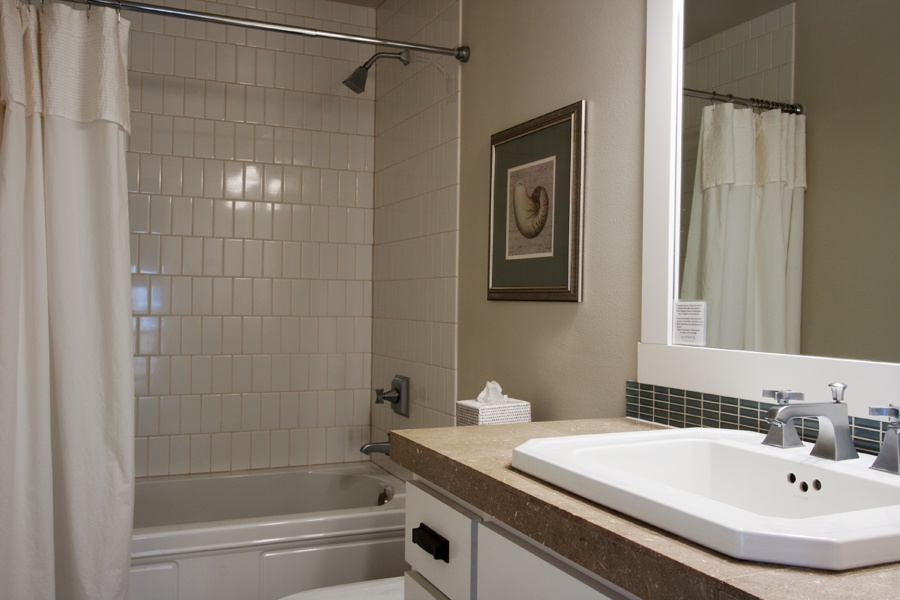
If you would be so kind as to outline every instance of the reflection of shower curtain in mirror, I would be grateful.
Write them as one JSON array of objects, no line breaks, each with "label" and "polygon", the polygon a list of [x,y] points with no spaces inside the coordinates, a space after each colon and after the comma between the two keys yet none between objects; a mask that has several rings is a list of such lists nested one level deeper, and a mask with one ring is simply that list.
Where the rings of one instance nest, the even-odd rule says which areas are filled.
[{"label": "reflection of shower curtain in mirror", "polygon": [[803,205],[806,185],[805,116],[787,114],[774,110],[759,114],[751,109],[736,109],[732,103],[704,107],[681,294],[681,300],[705,300],[707,304],[707,345],[712,347],[798,354],[800,342],[800,298],[802,270]]}]

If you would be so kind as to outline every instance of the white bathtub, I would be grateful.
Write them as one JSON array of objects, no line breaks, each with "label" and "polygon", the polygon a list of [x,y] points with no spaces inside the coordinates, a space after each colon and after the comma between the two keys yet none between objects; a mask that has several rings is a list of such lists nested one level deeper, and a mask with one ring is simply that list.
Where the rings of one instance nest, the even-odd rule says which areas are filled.
[{"label": "white bathtub", "polygon": [[137,481],[135,497],[135,527],[132,540],[130,600],[275,600],[296,592],[331,585],[400,575],[407,569],[402,556],[406,485],[371,463],[257,471],[228,474],[155,478]]}]

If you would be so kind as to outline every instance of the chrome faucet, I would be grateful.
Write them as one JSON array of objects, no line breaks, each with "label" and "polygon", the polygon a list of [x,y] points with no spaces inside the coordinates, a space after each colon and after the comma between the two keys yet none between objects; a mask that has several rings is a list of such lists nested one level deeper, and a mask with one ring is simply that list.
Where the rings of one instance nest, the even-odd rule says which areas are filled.
[{"label": "chrome faucet", "polygon": [[[783,429],[792,418],[817,417],[819,422],[819,430],[815,444],[810,454],[817,457],[837,461],[858,458],[858,454],[853,443],[849,423],[849,414],[847,405],[842,401],[847,385],[838,382],[830,384],[833,402],[802,404],[781,404],[768,409],[767,419],[770,424],[770,434],[776,440],[779,434],[772,429]],[[779,446],[777,443],[771,443],[768,434],[763,444]]]},{"label": "chrome faucet", "polygon": [[869,416],[884,416],[889,418],[889,427],[884,436],[880,452],[873,464],[870,468],[895,474],[900,474],[900,408],[892,404],[886,407],[869,407]]}]

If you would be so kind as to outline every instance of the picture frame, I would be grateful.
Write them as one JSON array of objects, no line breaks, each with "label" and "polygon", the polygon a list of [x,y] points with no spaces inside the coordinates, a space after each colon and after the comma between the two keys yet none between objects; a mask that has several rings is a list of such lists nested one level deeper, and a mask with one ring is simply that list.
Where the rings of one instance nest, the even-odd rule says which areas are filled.
[{"label": "picture frame", "polygon": [[491,175],[488,300],[563,301],[581,302],[583,181],[585,101],[581,100],[491,136]]}]

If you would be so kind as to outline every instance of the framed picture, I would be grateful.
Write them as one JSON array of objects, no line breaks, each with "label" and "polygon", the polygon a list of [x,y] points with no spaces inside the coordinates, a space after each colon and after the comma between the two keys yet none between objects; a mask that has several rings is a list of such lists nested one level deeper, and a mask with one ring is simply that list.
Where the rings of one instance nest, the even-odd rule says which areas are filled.
[{"label": "framed picture", "polygon": [[490,226],[490,252],[488,300],[581,301],[581,283],[584,123],[584,100],[492,135]]}]

